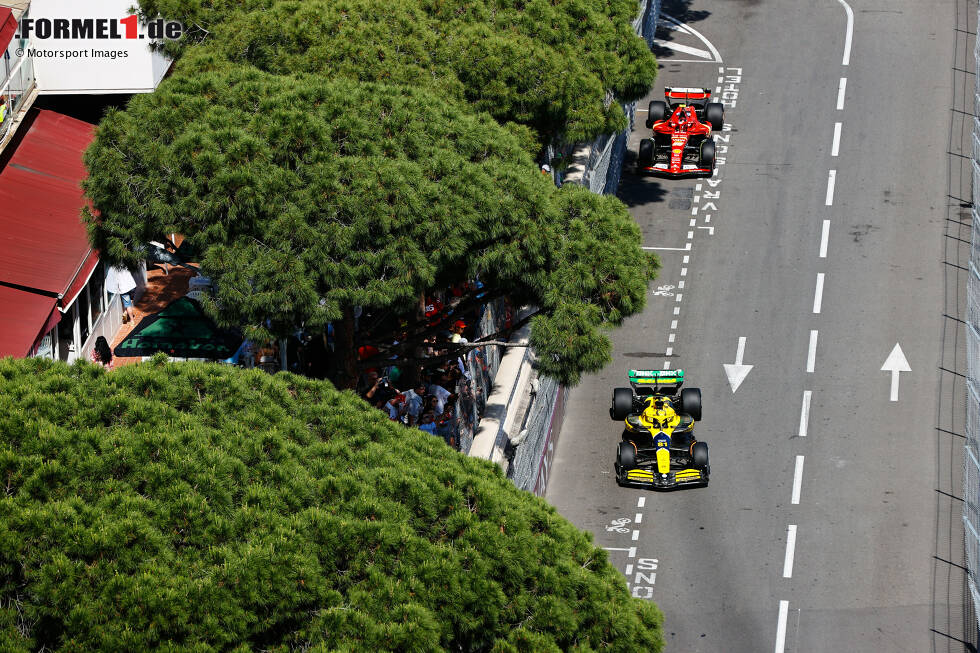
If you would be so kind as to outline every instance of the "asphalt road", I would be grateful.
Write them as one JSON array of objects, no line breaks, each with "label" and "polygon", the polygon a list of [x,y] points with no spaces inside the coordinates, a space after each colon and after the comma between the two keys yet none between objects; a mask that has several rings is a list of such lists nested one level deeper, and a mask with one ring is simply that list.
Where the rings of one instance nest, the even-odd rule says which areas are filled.
[{"label": "asphalt road", "polygon": [[[925,3],[912,0],[851,0],[853,32],[848,48],[848,13],[840,0],[778,2],[774,0],[666,2],[664,12],[683,25],[663,35],[670,47],[657,47],[662,71],[648,99],[661,99],[663,85],[719,87],[728,106],[718,154],[725,159],[713,180],[661,180],[624,173],[619,192],[644,233],[644,245],[658,249],[663,265],[646,310],[614,333],[614,362],[572,390],[546,498],[577,525],[591,532],[626,576],[635,597],[654,599],[665,612],[668,652],[850,651],[966,651],[976,635],[973,615],[963,618],[962,540],[956,541],[959,452],[962,446],[956,367],[962,359],[957,323],[944,317],[959,291],[950,275],[950,211],[966,193],[953,180],[951,114],[973,111],[968,89],[977,5],[960,0]],[[688,385],[702,388],[705,415],[696,432],[710,447],[712,474],[710,487],[663,493],[617,487],[612,467],[620,430],[607,416],[611,387],[625,385],[627,368],[664,369],[685,369]],[[754,366],[734,393],[722,365],[734,362],[740,338],[744,338],[744,363]],[[892,400],[892,373],[880,369],[898,343],[912,371],[900,373],[896,400]],[[629,147],[633,153],[645,131],[642,112]]]}]

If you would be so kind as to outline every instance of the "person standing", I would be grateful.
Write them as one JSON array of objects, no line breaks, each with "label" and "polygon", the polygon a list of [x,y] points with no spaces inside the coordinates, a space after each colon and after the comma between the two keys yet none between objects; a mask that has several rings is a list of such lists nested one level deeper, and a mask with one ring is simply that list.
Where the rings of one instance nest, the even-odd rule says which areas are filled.
[{"label": "person standing", "polygon": [[120,295],[121,300],[124,311],[123,322],[125,323],[132,319],[134,322],[137,316],[135,309],[131,292],[137,287],[137,285],[129,269],[121,265],[110,268],[106,278],[105,285],[107,292]]}]

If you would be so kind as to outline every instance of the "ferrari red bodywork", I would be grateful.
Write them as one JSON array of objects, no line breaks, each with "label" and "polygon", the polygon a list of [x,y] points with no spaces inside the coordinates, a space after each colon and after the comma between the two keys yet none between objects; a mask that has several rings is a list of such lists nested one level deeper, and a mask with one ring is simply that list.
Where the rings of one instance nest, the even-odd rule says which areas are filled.
[{"label": "ferrari red bodywork", "polygon": [[653,133],[653,138],[642,141],[637,166],[639,171],[670,176],[711,176],[714,171],[714,141],[710,137],[712,130],[711,119],[717,123],[716,128],[720,127],[722,105],[709,103],[710,93],[707,89],[692,88],[676,89],[668,88],[665,92],[666,102],[651,102],[650,107],[650,117],[647,122]]}]

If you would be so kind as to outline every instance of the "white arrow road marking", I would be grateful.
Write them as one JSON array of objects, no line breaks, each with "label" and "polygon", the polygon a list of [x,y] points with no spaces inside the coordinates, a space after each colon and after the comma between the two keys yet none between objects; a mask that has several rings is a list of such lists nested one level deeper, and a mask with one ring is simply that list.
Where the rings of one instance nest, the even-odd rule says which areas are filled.
[{"label": "white arrow road marking", "polygon": [[688,46],[684,46],[673,42],[660,39],[654,39],[654,43],[661,47],[674,50],[698,57],[695,61],[721,63],[722,59],[718,50],[701,34],[697,30],[669,15],[661,13],[660,18],[667,28],[673,30],[696,37],[707,47],[709,51],[702,50]]},{"label": "white arrow road marking", "polygon": [[727,376],[733,393],[737,390],[753,367],[753,365],[742,365],[744,353],[746,337],[739,337],[736,356],[734,364],[723,364]]},{"label": "white arrow road marking", "polygon": [[903,371],[907,372],[911,371],[909,364],[899,344],[897,342],[893,349],[882,366],[880,371],[891,371],[890,401],[894,402],[898,400],[899,388],[899,374]]}]

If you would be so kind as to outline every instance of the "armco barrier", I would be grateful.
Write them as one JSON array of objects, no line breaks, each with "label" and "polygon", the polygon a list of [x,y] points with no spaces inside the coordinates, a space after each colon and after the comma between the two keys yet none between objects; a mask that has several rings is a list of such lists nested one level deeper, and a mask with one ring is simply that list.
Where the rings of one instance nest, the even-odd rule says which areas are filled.
[{"label": "armco barrier", "polygon": [[[963,460],[964,468],[963,515],[968,581],[975,614],[980,615],[980,213],[977,208],[980,204],[980,79],[975,84],[972,165],[973,170],[971,251],[967,289],[967,320],[966,327],[967,353],[967,409],[965,450]],[[976,70],[980,70],[980,41],[974,47]]]}]

